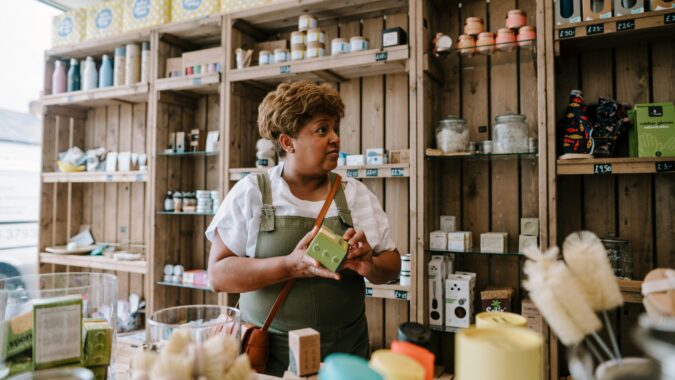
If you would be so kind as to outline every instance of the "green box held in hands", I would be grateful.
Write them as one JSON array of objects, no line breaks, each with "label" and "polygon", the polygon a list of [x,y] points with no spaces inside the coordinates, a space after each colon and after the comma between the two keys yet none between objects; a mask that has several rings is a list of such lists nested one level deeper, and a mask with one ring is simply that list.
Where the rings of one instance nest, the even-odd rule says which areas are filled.
[{"label": "green box held in hands", "polygon": [[307,254],[321,263],[326,268],[334,272],[338,270],[345,259],[347,255],[348,247],[348,243],[343,239],[327,227],[322,226],[310,244],[307,250]]}]

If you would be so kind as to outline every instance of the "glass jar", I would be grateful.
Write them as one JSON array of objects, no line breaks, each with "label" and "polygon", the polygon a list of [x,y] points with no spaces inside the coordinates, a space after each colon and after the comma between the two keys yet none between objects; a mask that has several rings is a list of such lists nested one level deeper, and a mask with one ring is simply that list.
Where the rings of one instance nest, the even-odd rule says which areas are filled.
[{"label": "glass jar", "polygon": [[504,114],[496,117],[496,123],[493,128],[492,135],[494,153],[498,154],[513,153],[524,153],[528,152],[528,147],[529,127],[525,122],[526,116],[517,114]]},{"label": "glass jar", "polygon": [[449,116],[439,121],[436,131],[436,141],[438,149],[445,153],[465,152],[469,143],[469,132],[466,126],[466,120],[450,114]]},{"label": "glass jar", "polygon": [[612,232],[609,235],[601,240],[606,249],[608,258],[611,264],[614,273],[617,277],[631,279],[632,277],[632,256],[628,249],[628,241],[617,237]]}]

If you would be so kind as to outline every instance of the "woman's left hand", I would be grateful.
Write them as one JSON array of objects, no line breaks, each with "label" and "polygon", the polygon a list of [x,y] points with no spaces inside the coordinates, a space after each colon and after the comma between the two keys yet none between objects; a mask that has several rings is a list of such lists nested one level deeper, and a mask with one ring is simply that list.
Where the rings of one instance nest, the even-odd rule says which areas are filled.
[{"label": "woman's left hand", "polygon": [[368,277],[372,272],[374,266],[373,259],[373,251],[363,231],[357,231],[350,227],[343,236],[343,239],[347,241],[349,245],[348,255],[343,265],[343,269],[350,269],[364,277]]}]

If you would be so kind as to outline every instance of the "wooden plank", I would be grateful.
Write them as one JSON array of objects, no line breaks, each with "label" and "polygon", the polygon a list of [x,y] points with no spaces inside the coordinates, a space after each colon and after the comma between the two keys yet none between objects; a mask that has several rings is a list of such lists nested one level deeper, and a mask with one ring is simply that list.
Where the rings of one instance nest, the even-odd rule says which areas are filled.
[{"label": "wooden plank", "polygon": [[[53,212],[54,204],[53,199],[55,195],[55,184],[47,184],[41,181],[40,188],[40,215],[39,238],[38,247],[41,252],[45,247],[55,245],[53,238]],[[53,171],[54,161],[56,155],[54,143],[56,134],[56,117],[52,116],[44,115],[43,120],[42,145],[42,156],[41,171],[46,172]],[[50,265],[40,265],[39,268],[40,273],[49,272],[53,269]]]},{"label": "wooden plank", "polygon": [[[131,216],[132,212],[131,205],[131,184],[127,183],[117,185],[118,190],[117,211],[117,219],[116,224],[117,234],[116,241],[120,243],[123,247],[130,243]],[[132,139],[133,127],[132,123],[133,117],[133,109],[131,105],[126,104],[120,106],[119,123],[119,144],[118,146],[119,152],[132,152]],[[123,298],[128,298],[129,294],[129,275],[125,273],[118,273],[118,297]],[[133,210],[134,214],[142,210]]]},{"label": "wooden plank", "polygon": [[[173,265],[180,264],[180,242],[179,238],[180,228],[179,221],[175,218],[170,218],[167,222],[167,231],[169,235],[167,239],[166,252],[165,260],[162,265],[171,264]],[[167,163],[167,188],[172,191],[186,191],[190,189],[181,189],[181,182],[180,163],[172,160]],[[185,131],[182,127],[182,107],[174,105],[169,105],[168,110],[168,132]],[[180,297],[179,289],[169,288],[166,291],[165,307],[178,305]]]},{"label": "wooden plank", "polygon": [[[145,240],[146,232],[146,224],[150,225],[146,218],[146,184],[142,183],[131,183],[131,209],[135,215],[143,215],[144,218],[131,217],[130,226],[129,241],[133,244],[144,244],[146,247],[146,260],[148,256],[149,242]],[[133,106],[131,151],[135,153],[146,153],[147,130],[146,126],[147,114],[147,104],[140,104]],[[131,274],[129,281],[129,292],[138,294],[143,296],[145,293],[143,276]]]},{"label": "wooden plank", "polygon": [[[185,218],[179,218],[179,242],[178,246],[179,261],[176,263],[182,265],[186,268],[193,268],[194,251],[192,250],[193,234],[193,221]],[[179,161],[180,165],[180,189],[183,191],[189,191],[193,192],[199,189],[194,186],[194,178],[193,174],[194,170],[193,163],[189,160],[183,159]],[[190,131],[195,125],[195,110],[190,108],[182,108],[182,114],[181,129],[185,131],[187,136],[189,136]],[[186,288],[179,288],[180,300],[180,304],[193,304],[191,293],[198,293]],[[206,97],[199,98],[199,107],[205,108]]]},{"label": "wooden plank", "polygon": [[638,279],[644,278],[648,271],[653,268],[653,246],[652,233],[653,227],[652,192],[650,175],[625,175],[619,177],[619,235],[624,239],[628,240],[633,257],[633,278]]},{"label": "wooden plank", "polygon": [[[105,242],[117,242],[117,210],[118,188],[117,184],[105,184],[105,203],[103,231],[103,238]],[[118,152],[119,144],[119,125],[120,119],[119,106],[109,106],[107,114],[106,137],[105,147],[111,152]]]},{"label": "wooden plank", "polygon": [[652,60],[652,82],[653,102],[659,102],[672,101],[675,97],[675,70],[672,63],[675,59],[675,42],[666,43],[653,44],[651,48]]},{"label": "wooden plank", "polygon": [[558,178],[558,187],[557,191],[558,197],[558,202],[557,206],[560,216],[557,221],[557,232],[558,240],[557,245],[560,246],[565,238],[571,233],[582,229],[582,199],[581,178],[577,176],[571,177],[562,177]]},{"label": "wooden plank", "polygon": [[[222,168],[215,159],[207,159],[205,170],[205,188],[212,190],[220,190],[222,196],[224,192],[222,186],[223,173]],[[221,104],[217,97],[210,97],[207,104],[206,123],[207,130],[222,130],[221,126],[224,123],[222,115]],[[208,265],[209,252],[211,247],[209,242],[205,237],[203,233],[211,221],[211,218],[200,218],[204,220],[203,229],[196,229],[196,239],[200,239],[202,248],[201,261],[197,261],[195,267],[206,269]],[[218,295],[210,292],[203,292],[204,302],[209,304],[218,303]]]},{"label": "wooden plank", "polygon": [[[68,236],[69,200],[68,184],[57,184],[55,187],[56,190],[54,200],[53,218],[54,222],[53,235],[53,240],[55,245],[64,245],[71,236]],[[70,142],[71,118],[59,116],[56,121],[56,138],[54,142],[56,144],[55,149],[56,153],[64,152],[70,148]],[[54,265],[54,272],[64,272],[68,269],[60,265]]]},{"label": "wooden plank", "polygon": [[[194,236],[192,242],[192,267],[188,269],[205,269],[208,257],[205,257],[204,244],[205,240],[202,233],[206,229],[205,218],[198,217],[194,219]],[[206,176],[207,158],[193,161],[194,174],[193,177],[193,184],[196,189],[207,189],[206,182]],[[206,137],[207,127],[207,112],[209,108],[209,102],[200,102],[195,112],[194,119],[194,128],[198,128]],[[192,299],[196,304],[200,304],[204,303],[204,292],[194,292]],[[215,97],[216,103],[219,99]],[[218,119],[215,120],[217,126]]]},{"label": "wooden plank", "polygon": [[[103,224],[105,212],[105,184],[91,184],[92,190],[92,235],[97,242],[101,242],[105,241]],[[93,137],[94,147],[106,147],[106,141],[107,107],[100,107],[95,110],[94,128]]]},{"label": "wooden plank", "polygon": [[[83,191],[86,186],[79,184],[69,184],[67,185],[68,191],[68,209],[67,236],[70,237],[79,232],[80,226],[82,224],[84,203]],[[70,142],[69,144],[71,147],[76,146],[85,151],[86,149],[84,142],[85,138],[85,120],[72,118],[70,120]]]},{"label": "wooden plank", "polygon": [[[361,96],[361,79],[352,79],[347,81],[340,83],[340,94],[342,99],[345,104],[345,116],[340,125],[341,150],[351,154],[358,154],[362,152],[361,147]],[[348,23],[340,25],[339,36],[343,38],[348,38],[361,34],[359,21],[353,21]]]},{"label": "wooden plank", "polygon": [[384,300],[376,298],[367,297],[365,300],[366,312],[366,316],[368,324],[369,341],[371,350],[371,352],[384,347],[384,337],[385,330],[384,327],[384,320],[385,316],[384,309]]},{"label": "wooden plank", "polygon": [[[165,260],[168,242],[168,221],[166,217],[159,216],[155,217],[155,224],[151,230],[153,242],[153,261],[155,264],[151,267],[152,273],[150,282],[152,302],[151,308],[155,310],[166,307],[166,292],[167,288],[162,286],[155,286],[155,282],[163,280],[163,267],[166,262]],[[169,189],[167,179],[168,168],[167,157],[155,159],[155,167],[153,172],[155,189],[151,202],[148,206],[151,210],[163,210],[163,200],[164,196]],[[169,136],[168,125],[169,116],[168,113],[169,105],[165,103],[157,103],[155,119],[156,117],[155,139],[152,141],[153,149],[165,146]]]},{"label": "wooden plank", "polygon": [[141,274],[146,273],[148,267],[148,263],[144,261],[119,261],[101,256],[62,255],[47,253],[40,253],[40,261],[47,263],[53,263],[65,266],[71,266],[95,269],[91,272],[100,272],[101,270],[116,271],[122,271]]}]

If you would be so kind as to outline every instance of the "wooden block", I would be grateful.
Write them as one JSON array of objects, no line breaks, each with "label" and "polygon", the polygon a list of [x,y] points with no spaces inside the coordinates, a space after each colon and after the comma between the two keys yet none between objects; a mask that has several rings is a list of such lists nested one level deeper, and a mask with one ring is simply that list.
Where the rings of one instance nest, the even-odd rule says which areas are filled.
[{"label": "wooden block", "polygon": [[289,359],[291,372],[298,376],[305,376],[317,373],[320,367],[321,354],[320,343],[320,334],[316,331],[310,328],[295,330],[289,331],[288,335],[289,343]]}]

